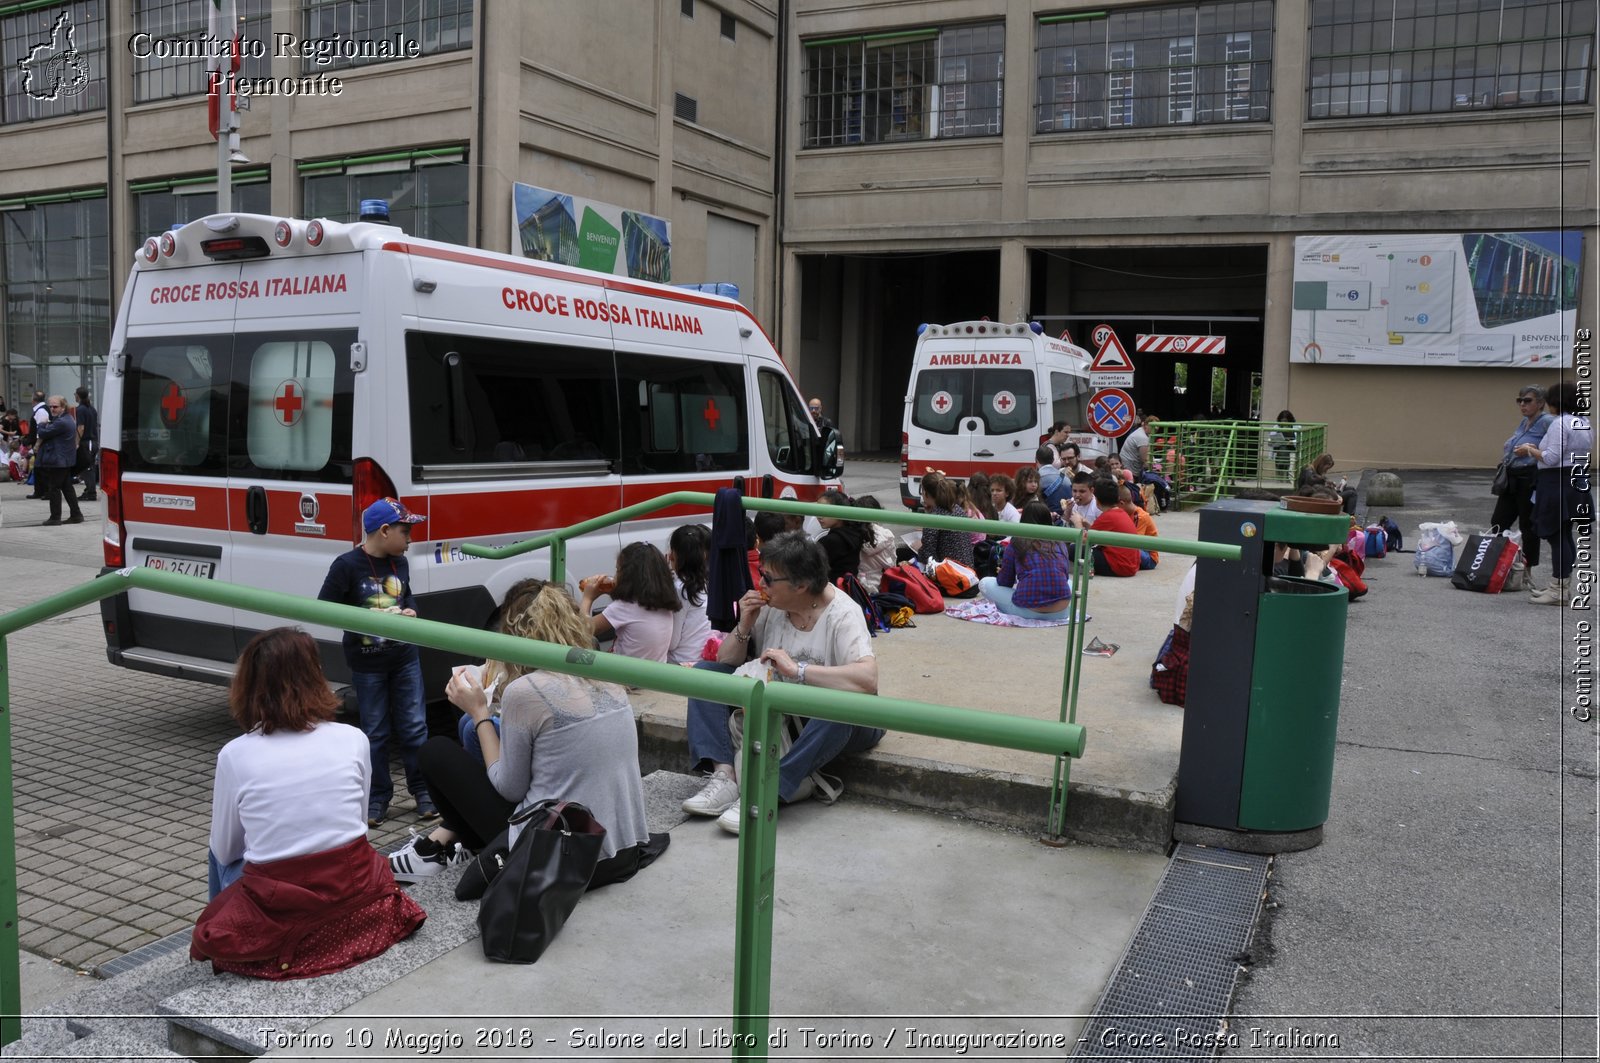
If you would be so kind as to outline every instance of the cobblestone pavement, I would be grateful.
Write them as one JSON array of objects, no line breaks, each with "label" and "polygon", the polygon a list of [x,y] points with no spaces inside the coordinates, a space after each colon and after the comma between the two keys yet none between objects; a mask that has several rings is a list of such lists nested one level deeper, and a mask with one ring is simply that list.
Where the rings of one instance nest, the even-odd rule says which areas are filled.
[{"label": "cobblestone pavement", "polygon": [[[21,946],[27,951],[81,968],[94,967],[192,925],[206,901],[206,852],[213,771],[217,750],[239,732],[227,713],[224,687],[153,676],[114,667],[107,662],[97,605],[78,610],[8,637]],[[8,483],[0,486],[0,611],[17,608],[94,577],[102,564],[98,503],[84,503],[85,525],[42,528],[47,504],[23,498],[29,488]],[[381,847],[404,837],[415,818],[402,813],[372,835]],[[403,778],[396,763],[397,812],[407,808]]]}]

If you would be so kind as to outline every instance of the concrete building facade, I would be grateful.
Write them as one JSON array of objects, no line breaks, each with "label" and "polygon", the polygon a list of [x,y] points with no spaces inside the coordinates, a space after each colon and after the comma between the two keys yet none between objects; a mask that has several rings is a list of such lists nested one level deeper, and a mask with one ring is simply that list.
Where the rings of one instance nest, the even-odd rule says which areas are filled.
[{"label": "concrete building facade", "polygon": [[[1225,355],[1134,354],[1139,402],[1162,417],[1294,415],[1327,423],[1340,465],[1492,465],[1513,422],[1515,388],[1579,369],[1316,363],[1294,359],[1296,237],[1576,232],[1573,340],[1596,325],[1595,0],[1242,0],[1102,5],[1076,0],[673,0],[523,3],[512,0],[238,0],[247,49],[240,74],[269,86],[243,114],[234,209],[351,219],[363,197],[389,198],[407,231],[502,251],[512,249],[513,183],[534,184],[670,220],[673,281],[736,281],[808,392],[822,397],[853,451],[895,450],[917,324],[980,317],[1039,320],[1085,344],[1094,325],[1107,322],[1132,350],[1140,333],[1223,336]],[[209,0],[0,0],[0,47],[9,78],[0,101],[0,327],[4,393],[13,406],[33,386],[61,392],[97,377],[129,260],[144,237],[214,208],[216,149],[205,127],[205,59],[159,55],[152,41],[204,38]],[[310,54],[323,41],[415,41],[414,53],[395,57]],[[307,83],[338,77],[338,96]]]}]

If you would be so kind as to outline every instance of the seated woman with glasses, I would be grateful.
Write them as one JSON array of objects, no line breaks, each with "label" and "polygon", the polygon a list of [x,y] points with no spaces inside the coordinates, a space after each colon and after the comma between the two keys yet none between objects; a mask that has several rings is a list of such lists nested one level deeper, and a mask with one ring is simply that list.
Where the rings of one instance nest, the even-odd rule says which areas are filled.
[{"label": "seated woman with glasses", "polygon": [[[828,582],[828,560],[823,548],[800,533],[783,533],[765,544],[761,553],[760,588],[749,591],[740,599],[737,624],[721,644],[716,662],[702,662],[696,666],[730,673],[750,659],[768,664],[768,680],[874,694],[878,691],[877,664],[861,607]],[[739,785],[735,778],[729,706],[693,698],[688,701],[687,732],[692,767],[712,773],[701,791],[683,802],[683,809],[693,815],[716,816],[722,829],[739,834]],[[784,804],[808,799],[815,793],[814,774],[841,754],[869,750],[881,740],[884,730],[809,718],[780,762],[779,797]]]}]

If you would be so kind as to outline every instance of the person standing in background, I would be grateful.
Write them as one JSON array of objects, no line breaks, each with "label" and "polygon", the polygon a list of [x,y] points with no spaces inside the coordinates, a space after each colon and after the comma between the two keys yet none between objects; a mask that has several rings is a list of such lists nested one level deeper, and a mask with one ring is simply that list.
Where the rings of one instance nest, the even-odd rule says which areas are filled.
[{"label": "person standing in background", "polygon": [[[51,396],[46,405],[49,419],[39,432],[40,445],[36,466],[36,481],[49,503],[51,516],[41,524],[47,526],[82,523],[84,519],[70,481],[77,454],[78,429],[76,421],[62,396]],[[61,517],[63,492],[71,516],[64,523]]]},{"label": "person standing in background", "polygon": [[[824,415],[822,403],[819,397],[812,397],[808,403],[809,412],[824,437],[830,429],[837,429],[837,425],[829,418]],[[843,463],[845,450],[841,433],[840,440],[837,452],[839,463]]]},{"label": "person standing in background", "polygon": [[84,491],[78,496],[80,501],[97,501],[96,489],[98,476],[98,436],[99,428],[97,411],[90,402],[88,388],[80,385],[75,392],[77,404],[75,413],[78,435],[78,451],[76,469],[83,479]]}]

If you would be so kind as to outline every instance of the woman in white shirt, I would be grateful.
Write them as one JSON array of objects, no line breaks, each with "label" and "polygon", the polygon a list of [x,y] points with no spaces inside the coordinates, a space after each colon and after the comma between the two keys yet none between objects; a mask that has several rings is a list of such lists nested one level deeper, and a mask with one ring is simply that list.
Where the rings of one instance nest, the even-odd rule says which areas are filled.
[{"label": "woman in white shirt", "polygon": [[1573,413],[1579,395],[1575,383],[1563,379],[1546,393],[1546,404],[1554,419],[1539,444],[1526,443],[1516,446],[1514,454],[1537,459],[1535,498],[1535,528],[1540,538],[1551,544],[1552,582],[1531,592],[1532,602],[1564,606],[1571,601],[1570,575],[1577,559],[1573,522],[1592,516],[1589,473],[1595,437],[1589,419]]},{"label": "woman in white shirt", "polygon": [[195,959],[211,959],[216,969],[271,979],[306,977],[341,969],[381,953],[423,923],[424,912],[397,890],[387,862],[367,841],[367,804],[370,794],[370,745],[362,730],[333,721],[340,702],[327,685],[314,639],[300,630],[282,627],[258,634],[241,653],[229,694],[230,714],[246,732],[225,745],[217,756],[209,847],[211,901],[196,924],[190,952]]}]

